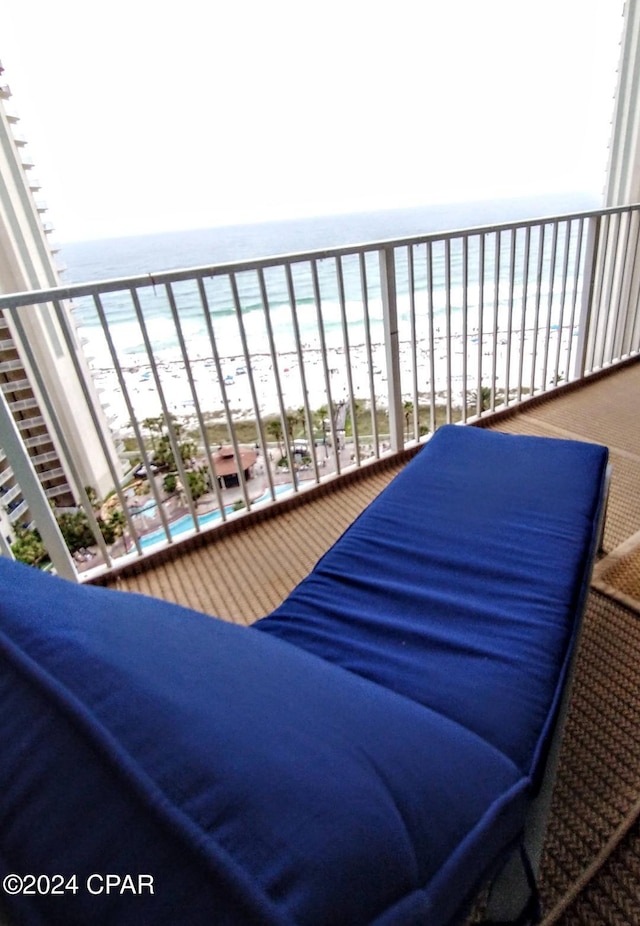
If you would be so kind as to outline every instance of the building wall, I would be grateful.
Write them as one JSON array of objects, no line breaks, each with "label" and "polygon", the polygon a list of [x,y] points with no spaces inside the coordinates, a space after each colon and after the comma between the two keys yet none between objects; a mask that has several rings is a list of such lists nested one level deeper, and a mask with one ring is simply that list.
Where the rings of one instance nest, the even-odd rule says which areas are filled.
[{"label": "building wall", "polygon": [[[48,497],[56,507],[69,507],[77,503],[79,486],[91,485],[101,497],[114,486],[106,455],[119,475],[121,470],[112,437],[88,370],[83,366],[82,383],[75,372],[65,334],[66,330],[76,353],[78,345],[69,307],[64,306],[61,320],[56,317],[52,306],[22,308],[18,317],[0,311],[0,388],[29,450],[32,462]],[[17,118],[10,105],[11,93],[0,73],[0,293],[10,293],[53,288],[62,284],[54,257],[56,251],[43,222],[43,208],[34,195],[38,189],[26,148],[16,131]],[[30,523],[30,513],[25,507],[7,459],[0,453],[0,531],[6,540],[7,530]],[[96,422],[107,449],[103,449],[96,433]],[[87,406],[85,391],[89,394],[91,412]],[[58,433],[53,423],[58,421],[60,428]]]},{"label": "building wall", "polygon": [[605,207],[631,204],[640,202],[640,0],[625,0],[617,82],[604,201]]}]

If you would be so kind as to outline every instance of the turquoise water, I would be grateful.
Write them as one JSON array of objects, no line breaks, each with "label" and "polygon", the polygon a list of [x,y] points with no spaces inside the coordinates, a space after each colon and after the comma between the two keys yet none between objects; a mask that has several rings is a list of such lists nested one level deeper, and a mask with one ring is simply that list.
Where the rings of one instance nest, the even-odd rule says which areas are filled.
[{"label": "turquoise water", "polygon": [[[172,540],[179,535],[193,529],[195,525],[193,519],[190,515],[186,515],[169,524]],[[159,529],[140,537],[140,545],[144,549],[166,540],[166,535],[164,529]],[[198,517],[200,528],[221,520],[222,516],[220,508]],[[278,497],[293,490],[292,483],[274,486],[275,497]],[[271,493],[268,488],[261,496],[252,503],[252,507],[263,502],[271,501]],[[224,508],[225,515],[231,514],[235,509],[234,505],[229,505]]]}]

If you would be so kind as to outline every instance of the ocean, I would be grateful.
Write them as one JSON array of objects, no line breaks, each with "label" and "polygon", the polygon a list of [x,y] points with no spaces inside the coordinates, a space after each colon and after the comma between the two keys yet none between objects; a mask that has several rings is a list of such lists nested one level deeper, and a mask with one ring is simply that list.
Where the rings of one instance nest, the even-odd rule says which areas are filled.
[{"label": "ocean", "polygon": [[[253,365],[255,357],[268,358],[270,325],[278,356],[288,368],[287,355],[295,355],[297,334],[306,353],[317,364],[321,346],[333,352],[360,351],[368,340],[373,345],[374,365],[383,367],[383,322],[377,254],[366,255],[366,311],[363,299],[363,279],[357,256],[342,260],[339,274],[335,259],[318,261],[321,320],[318,316],[310,262],[295,264],[292,273],[293,298],[282,266],[265,270],[268,319],[258,276],[253,270],[236,275],[242,322],[240,326],[229,279],[223,276],[204,281],[209,313],[205,313],[195,281],[176,283],[172,287],[180,322],[179,331],[164,287],[151,284],[139,291],[143,326],[127,289],[102,297],[119,366],[143,381],[150,380],[150,352],[158,365],[166,365],[175,379],[187,357],[190,364],[212,364],[212,329],[224,376],[231,382],[247,361]],[[423,207],[176,232],[67,244],[61,250],[68,267],[67,282],[93,282],[289,254],[542,217],[597,208],[593,197],[573,195]],[[396,270],[400,342],[409,344],[413,338],[425,345],[429,332],[427,289],[433,306],[435,331],[439,338],[447,325],[460,336],[464,304],[469,332],[489,327],[482,321],[480,303],[490,308],[498,280],[500,313],[506,314],[511,269],[505,254],[497,258],[490,240],[483,259],[484,290],[479,294],[479,246],[476,238],[469,247],[466,287],[463,283],[462,247],[452,246],[447,269],[443,246],[434,246],[431,273],[425,260],[416,261],[411,284],[406,248],[398,252]],[[521,324],[530,327],[534,305],[561,285],[554,257],[562,253],[562,241],[557,242],[553,256],[550,239],[533,241],[525,271],[524,235],[517,239],[512,294],[515,298],[528,291],[527,317]],[[96,376],[113,374],[114,362],[106,343],[92,299],[76,299],[72,311]],[[176,410],[184,413],[192,403],[187,393]],[[274,411],[275,390],[264,407]],[[556,326],[559,300],[548,325]],[[292,408],[300,404],[297,394],[291,394]],[[319,406],[323,384],[319,381],[316,401]],[[153,402],[139,413],[152,415]],[[244,395],[239,405],[250,406],[249,395]],[[127,411],[120,407],[120,422],[127,420]],[[180,348],[181,336],[186,344],[186,358]],[[264,375],[265,390],[272,377]],[[572,256],[577,240],[570,239]],[[579,267],[572,265],[576,281]]]},{"label": "ocean", "polygon": [[203,229],[197,229],[63,244],[62,255],[67,265],[65,281],[71,283],[90,282],[208,265],[369,242],[534,218],[599,208],[600,204],[593,194],[570,193],[450,204],[307,218]]}]

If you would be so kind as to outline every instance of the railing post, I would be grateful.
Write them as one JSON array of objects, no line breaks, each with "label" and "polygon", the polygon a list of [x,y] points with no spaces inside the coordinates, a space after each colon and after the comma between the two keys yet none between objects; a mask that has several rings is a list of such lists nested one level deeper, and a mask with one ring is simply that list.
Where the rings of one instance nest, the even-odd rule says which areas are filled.
[{"label": "railing post", "polygon": [[0,390],[0,442],[30,510],[35,520],[41,537],[58,575],[76,582],[78,578],[74,564],[47,498],[38,478],[32,462],[20,436],[19,431],[2,392]]},{"label": "railing post", "polygon": [[379,253],[381,293],[387,374],[390,443],[392,451],[398,451],[404,447],[404,421],[403,417],[397,306],[395,267],[395,255],[393,246],[381,248]]},{"label": "railing post", "polygon": [[587,351],[591,325],[596,278],[596,270],[601,221],[600,216],[595,216],[588,221],[580,312],[578,324],[578,342],[574,362],[573,379],[579,379],[585,376]]},{"label": "railing post", "polygon": [[640,214],[637,209],[628,212],[628,222],[623,269],[619,292],[618,307],[615,324],[613,348],[615,358],[620,359],[634,351],[632,341],[638,298],[638,288],[640,284],[640,266],[638,260],[638,253],[640,242]]}]

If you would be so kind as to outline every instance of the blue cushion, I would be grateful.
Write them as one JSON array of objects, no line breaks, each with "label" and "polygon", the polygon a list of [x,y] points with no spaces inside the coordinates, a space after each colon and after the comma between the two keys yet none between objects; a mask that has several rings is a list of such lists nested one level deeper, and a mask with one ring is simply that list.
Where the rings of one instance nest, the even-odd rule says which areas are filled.
[{"label": "blue cushion", "polygon": [[278,636],[418,702],[462,724],[509,756],[525,774],[533,774],[544,750],[588,582],[607,459],[606,448],[586,443],[497,433],[469,427],[444,426],[349,529],[277,610],[253,627]]},{"label": "blue cushion", "polygon": [[[354,924],[374,922],[444,922],[495,855],[518,835],[527,785],[508,758],[454,721],[275,638],[144,597],[73,584],[0,559],[0,726],[3,760],[0,764],[0,866],[5,873],[77,875],[77,894],[6,899],[20,922],[79,924],[92,922],[192,924],[257,923]],[[86,880],[93,874],[152,874],[155,894],[90,895]],[[451,893],[450,871],[458,881],[456,893]]]},{"label": "blue cushion", "polygon": [[[607,451],[588,445],[491,435],[471,429],[444,428],[361,517],[257,633],[151,598],[72,584],[0,558],[0,873],[76,876],[74,894],[3,897],[18,923],[285,924],[445,924],[458,915],[465,899],[519,838],[537,765],[558,698],[585,589]],[[152,876],[154,893],[93,893],[107,875]]]}]

